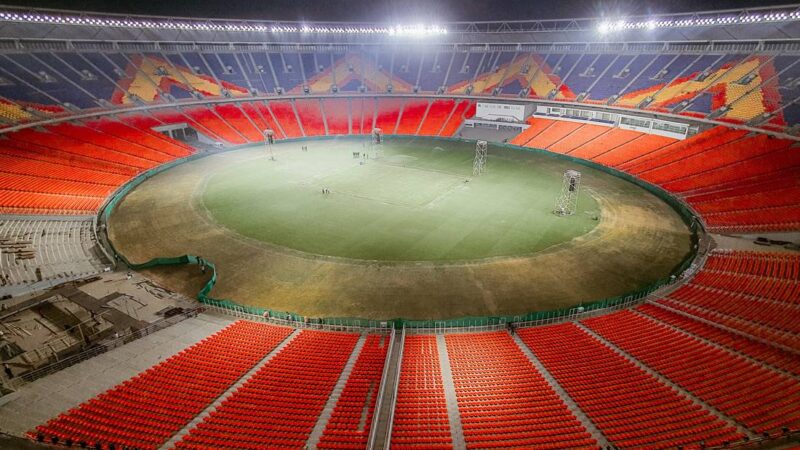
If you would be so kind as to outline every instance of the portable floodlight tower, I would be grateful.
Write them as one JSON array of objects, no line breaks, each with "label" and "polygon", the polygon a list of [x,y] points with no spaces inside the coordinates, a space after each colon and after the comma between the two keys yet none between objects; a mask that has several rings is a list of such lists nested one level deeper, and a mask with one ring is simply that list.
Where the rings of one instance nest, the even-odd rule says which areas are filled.
[{"label": "portable floodlight tower", "polygon": [[480,140],[476,142],[475,154],[473,162],[473,175],[478,176],[485,172],[488,152],[488,145],[487,141]]},{"label": "portable floodlight tower", "polygon": [[563,179],[561,192],[556,202],[554,213],[562,216],[573,215],[577,210],[577,202],[581,181],[581,173],[575,170],[566,170],[563,176]]},{"label": "portable floodlight tower", "polygon": [[270,160],[274,161],[275,160],[273,148],[274,140],[274,131],[271,129],[267,129],[263,132],[265,139],[265,148]]},{"label": "portable floodlight tower", "polygon": [[382,156],[383,144],[383,134],[381,128],[373,128],[371,133],[370,144],[370,152],[372,158],[378,158]]}]

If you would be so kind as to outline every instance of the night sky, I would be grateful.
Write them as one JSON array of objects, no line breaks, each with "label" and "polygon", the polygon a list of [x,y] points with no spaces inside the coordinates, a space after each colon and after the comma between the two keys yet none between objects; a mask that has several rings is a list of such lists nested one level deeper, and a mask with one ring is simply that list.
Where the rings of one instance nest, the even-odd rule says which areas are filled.
[{"label": "night sky", "polygon": [[25,6],[121,13],[200,17],[295,20],[340,21],[365,21],[387,23],[431,23],[451,21],[508,20],[523,19],[548,19],[603,16],[616,17],[621,14],[636,15],[654,13],[681,12],[752,7],[795,3],[797,0],[776,0],[765,2],[754,0],[498,0],[294,0],[210,0],[160,0],[4,0],[5,4]]}]

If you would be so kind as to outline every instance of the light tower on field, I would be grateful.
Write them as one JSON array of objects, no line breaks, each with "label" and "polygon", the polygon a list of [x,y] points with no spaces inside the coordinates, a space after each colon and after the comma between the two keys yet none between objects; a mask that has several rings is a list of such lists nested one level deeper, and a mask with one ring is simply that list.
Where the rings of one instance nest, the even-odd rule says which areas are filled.
[{"label": "light tower on field", "polygon": [[487,141],[480,140],[476,142],[475,154],[473,162],[473,175],[478,176],[485,172],[486,168],[487,159],[488,153],[488,145]]},{"label": "light tower on field", "polygon": [[383,134],[381,128],[373,128],[371,133],[370,144],[370,157],[375,159],[382,156],[383,144]]},{"label": "light tower on field", "polygon": [[273,148],[274,140],[274,131],[271,129],[267,129],[263,132],[265,139],[265,148],[270,160],[274,161],[275,160]]},{"label": "light tower on field", "polygon": [[566,170],[563,176],[562,188],[560,195],[556,201],[554,213],[561,216],[572,215],[577,211],[577,202],[581,181],[581,173],[575,170]]}]

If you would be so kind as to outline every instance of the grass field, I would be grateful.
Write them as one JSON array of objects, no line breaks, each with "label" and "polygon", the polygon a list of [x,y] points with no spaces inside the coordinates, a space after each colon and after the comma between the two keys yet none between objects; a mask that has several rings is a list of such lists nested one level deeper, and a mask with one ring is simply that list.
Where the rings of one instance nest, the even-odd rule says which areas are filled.
[{"label": "grass field", "polygon": [[[431,319],[486,315],[512,315],[567,306],[635,291],[667,275],[689,253],[690,234],[678,215],[658,198],[629,182],[596,170],[527,151],[490,148],[487,174],[471,178],[474,144],[432,139],[388,139],[383,158],[360,166],[351,153],[361,150],[362,139],[340,138],[280,143],[275,146],[276,161],[269,161],[262,146],[214,154],[172,168],[142,183],[122,200],[109,221],[109,235],[116,248],[133,262],[143,262],[155,257],[195,254],[216,262],[219,278],[213,296],[310,316]],[[558,217],[551,213],[564,169],[576,168],[582,172],[584,189],[576,216]],[[192,268],[152,269],[145,273],[169,288],[194,296],[201,278]],[[331,195],[321,195],[323,186],[332,190]]]},{"label": "grass field", "polygon": [[[409,141],[387,145],[382,157],[363,164],[352,156],[352,149],[361,149],[352,141],[310,143],[308,152],[285,152],[275,162],[264,158],[241,162],[216,173],[209,179],[203,198],[204,205],[216,222],[244,236],[309,253],[357,259],[395,261],[447,261],[530,254],[589,232],[598,224],[599,209],[595,200],[584,189],[579,198],[579,213],[573,217],[560,217],[551,213],[561,189],[562,175],[568,164],[542,155],[524,155],[517,151],[491,149],[492,159],[487,172],[477,178],[472,176],[472,154],[460,143],[441,141]],[[330,188],[331,194],[323,195],[322,188]]]}]

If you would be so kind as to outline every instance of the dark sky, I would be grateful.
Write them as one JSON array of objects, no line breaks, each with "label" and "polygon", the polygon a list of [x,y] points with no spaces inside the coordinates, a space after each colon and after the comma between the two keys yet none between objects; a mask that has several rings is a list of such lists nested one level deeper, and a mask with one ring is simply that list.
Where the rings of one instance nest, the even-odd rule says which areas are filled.
[{"label": "dark sky", "polygon": [[755,0],[484,0],[263,0],[30,0],[4,0],[5,4],[89,11],[199,17],[334,21],[361,21],[403,23],[487,20],[541,19],[607,16],[615,17],[622,13],[638,15],[652,13],[680,12],[753,7],[793,3],[798,0],[773,0],[766,2]]}]

